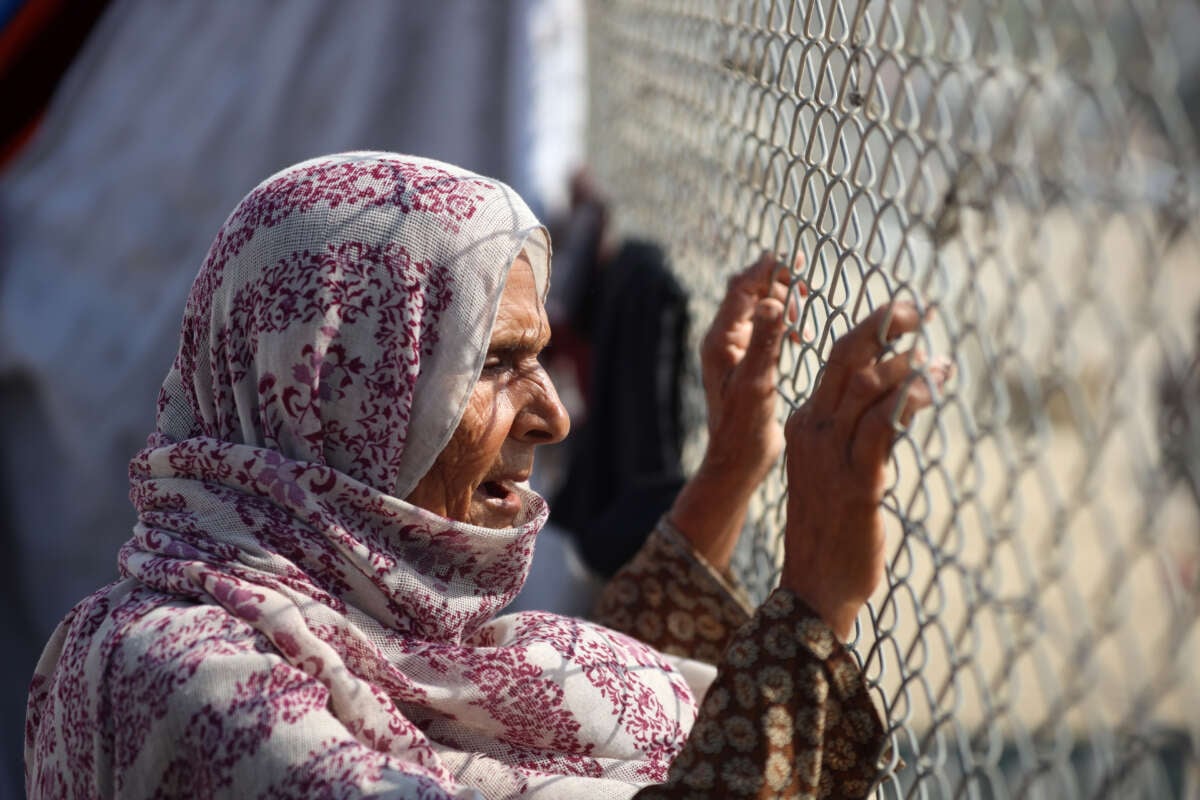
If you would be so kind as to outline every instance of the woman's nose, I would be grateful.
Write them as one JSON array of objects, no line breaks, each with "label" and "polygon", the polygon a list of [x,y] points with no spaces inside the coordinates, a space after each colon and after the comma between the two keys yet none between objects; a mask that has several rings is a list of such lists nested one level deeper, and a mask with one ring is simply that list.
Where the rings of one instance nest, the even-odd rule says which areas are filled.
[{"label": "woman's nose", "polygon": [[549,376],[544,369],[539,369],[537,378],[533,382],[530,398],[515,421],[514,434],[523,441],[533,444],[551,444],[564,440],[570,429],[570,420],[568,412],[563,405]]}]

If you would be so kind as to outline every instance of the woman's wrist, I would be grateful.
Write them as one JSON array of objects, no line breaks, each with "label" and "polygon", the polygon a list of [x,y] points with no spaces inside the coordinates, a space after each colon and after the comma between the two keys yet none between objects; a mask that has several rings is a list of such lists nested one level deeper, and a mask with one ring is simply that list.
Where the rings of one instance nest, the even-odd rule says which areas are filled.
[{"label": "woman's wrist", "polygon": [[689,540],[693,548],[718,570],[727,570],[748,509],[750,499],[759,481],[747,481],[744,476],[731,471],[731,465],[712,462],[707,455],[699,469],[683,486],[666,516],[672,525]]},{"label": "woman's wrist", "polygon": [[779,586],[791,592],[820,617],[833,630],[839,641],[847,641],[853,632],[855,620],[862,607],[862,602],[840,599],[836,593],[827,590],[821,585],[820,576],[816,570],[798,566],[794,562],[786,560],[781,574]]},{"label": "woman's wrist", "polygon": [[726,434],[712,437],[694,477],[706,483],[723,485],[730,494],[742,496],[747,500],[761,484],[778,459],[778,449],[770,453],[764,453],[763,449],[773,449],[761,442]]}]

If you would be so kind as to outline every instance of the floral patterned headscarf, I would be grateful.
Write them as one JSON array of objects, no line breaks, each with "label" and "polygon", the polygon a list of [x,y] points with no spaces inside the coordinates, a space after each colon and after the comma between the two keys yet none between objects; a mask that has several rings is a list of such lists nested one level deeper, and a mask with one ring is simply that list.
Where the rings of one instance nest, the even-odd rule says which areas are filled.
[{"label": "floral patterned headscarf", "polygon": [[265,181],[239,204],[219,232],[189,297],[184,317],[181,348],[159,400],[159,431],[176,441],[197,436],[273,449],[289,458],[327,465],[390,495],[405,497],[433,463],[457,425],[482,364],[508,270],[522,247],[529,257],[541,295],[548,288],[549,236],[522,200],[505,185],[438,162],[370,153],[352,153],[301,163]]},{"label": "floral patterned headscarf", "polygon": [[[136,793],[177,786],[203,762],[209,787],[240,797],[396,790],[428,796],[508,796],[533,790],[540,796],[629,796],[637,785],[660,781],[695,718],[695,696],[670,660],[636,641],[582,621],[540,613],[494,617],[520,590],[546,510],[543,499],[523,489],[525,508],[513,529],[490,530],[447,520],[402,500],[428,470],[456,427],[482,365],[508,269],[523,248],[544,297],[549,271],[549,237],[526,206],[508,186],[438,162],[384,153],[351,153],[299,163],[262,183],[231,213],[210,250],[186,304],[179,352],[158,399],[158,430],[131,464],[131,495],[140,523],[119,557],[124,580],[78,605],[53,639],[33,681],[27,754],[31,795],[82,795]],[[207,677],[203,665],[220,663],[222,678]]]}]

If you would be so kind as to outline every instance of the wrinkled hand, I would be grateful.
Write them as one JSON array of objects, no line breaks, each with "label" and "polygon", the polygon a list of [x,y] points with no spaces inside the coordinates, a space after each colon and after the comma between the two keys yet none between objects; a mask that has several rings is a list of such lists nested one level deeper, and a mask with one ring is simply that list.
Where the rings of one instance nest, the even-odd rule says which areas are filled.
[{"label": "wrinkled hand", "polygon": [[789,418],[785,426],[788,490],[785,554],[781,585],[793,590],[825,620],[844,641],[851,634],[855,618],[884,575],[884,523],[880,507],[887,482],[887,465],[896,436],[895,423],[906,426],[917,411],[933,402],[934,394],[954,372],[950,361],[938,357],[925,367],[934,387],[916,371],[921,357],[911,350],[882,358],[886,343],[918,328],[922,321],[914,304],[898,302],[879,308],[834,344],[822,378],[808,401]]},{"label": "wrinkled hand", "polygon": [[783,430],[776,415],[776,385],[777,364],[787,319],[795,319],[797,310],[786,306],[790,273],[768,254],[729,280],[727,291],[701,346],[702,377],[707,399],[709,441],[701,466],[682,488],[668,516],[702,556],[719,569],[726,569],[742,527],[751,496],[783,450]]},{"label": "wrinkled hand", "polygon": [[729,280],[726,294],[701,345],[702,380],[706,395],[709,437],[704,468],[722,473],[722,477],[743,486],[757,487],[783,450],[783,430],[776,415],[777,394],[776,390],[777,364],[788,317],[795,319],[796,308],[787,309],[790,272],[768,253]]}]

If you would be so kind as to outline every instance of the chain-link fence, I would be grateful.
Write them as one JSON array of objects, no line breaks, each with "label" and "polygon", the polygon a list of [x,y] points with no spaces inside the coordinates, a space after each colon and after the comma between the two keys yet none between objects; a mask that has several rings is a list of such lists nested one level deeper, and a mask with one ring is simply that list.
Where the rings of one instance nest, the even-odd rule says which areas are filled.
[{"label": "chain-link fence", "polygon": [[[790,404],[801,403],[815,383],[833,340],[880,303],[902,296],[937,310],[914,339],[926,352],[950,354],[959,372],[938,401],[897,443],[888,498],[890,564],[886,582],[861,618],[856,647],[891,728],[896,759],[881,797],[1039,798],[1200,797],[1200,363],[1200,4],[1192,0],[836,0],[723,2],[598,2],[589,9],[592,162],[612,197],[619,230],[654,237],[668,246],[676,270],[695,296],[695,318],[707,320],[729,274],[765,249],[806,258],[794,277],[810,287],[797,325],[816,336],[785,351],[779,391]],[[735,566],[760,597],[777,571],[784,490],[778,476],[763,489]]]}]

